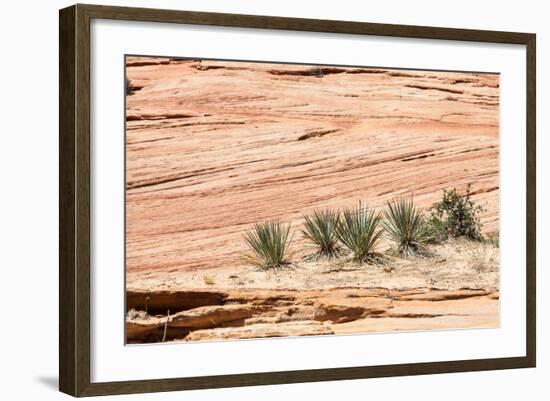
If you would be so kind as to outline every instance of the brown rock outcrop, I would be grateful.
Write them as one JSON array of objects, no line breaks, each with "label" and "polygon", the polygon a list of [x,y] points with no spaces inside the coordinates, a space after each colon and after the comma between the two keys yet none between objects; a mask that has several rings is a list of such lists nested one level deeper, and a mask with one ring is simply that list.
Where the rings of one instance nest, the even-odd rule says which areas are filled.
[{"label": "brown rock outcrop", "polygon": [[[339,305],[323,305],[318,308],[315,314],[315,320],[320,321],[330,321],[334,323],[341,323],[355,320],[363,316],[365,312],[365,308],[353,306]],[[383,313],[383,310],[379,311]]]},{"label": "brown rock outcrop", "polygon": [[126,311],[133,309],[138,310],[143,310],[149,313],[165,313],[169,310],[176,312],[196,308],[203,306],[220,305],[227,296],[227,293],[216,291],[161,291],[163,290],[151,292],[146,290],[128,290],[126,293]]},{"label": "brown rock outcrop", "polygon": [[170,318],[170,327],[181,328],[186,328],[195,330],[200,329],[219,327],[225,324],[235,324],[235,322],[244,323],[244,319],[252,316],[256,311],[256,313],[262,309],[252,306],[228,305],[223,306],[208,306],[197,308],[182,312],[176,314]]},{"label": "brown rock outcrop", "polygon": [[[404,290],[391,290],[376,288],[335,288],[331,290],[250,290],[228,289],[222,305],[202,306],[170,315],[145,316],[141,313],[128,313],[126,325],[127,341],[133,343],[161,341],[166,333],[166,341],[180,340],[194,341],[330,334],[361,333],[401,330],[482,327],[497,327],[499,323],[498,308],[498,293],[484,290],[458,290],[454,291],[423,288]],[[182,291],[174,292],[174,297],[170,299],[168,291],[162,291],[166,305],[171,310],[181,310]],[[156,295],[152,291],[151,298]]]},{"label": "brown rock outcrop", "polygon": [[198,330],[190,333],[186,340],[193,341],[240,339],[275,337],[320,335],[334,334],[330,327],[319,322],[313,321],[301,321],[297,322],[290,322],[280,323],[276,325],[268,324],[256,324],[240,327],[223,328],[208,330]]},{"label": "brown rock outcrop", "polygon": [[146,319],[132,319],[134,320],[127,319],[126,324],[126,337],[127,341],[132,342],[146,342],[149,338],[160,330],[165,325],[166,319],[154,317],[150,317]]}]

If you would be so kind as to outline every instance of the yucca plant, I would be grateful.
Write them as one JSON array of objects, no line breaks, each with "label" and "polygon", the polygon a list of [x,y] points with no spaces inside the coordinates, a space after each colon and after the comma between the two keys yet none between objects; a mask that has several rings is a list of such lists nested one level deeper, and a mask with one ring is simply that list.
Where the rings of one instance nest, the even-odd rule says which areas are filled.
[{"label": "yucca plant", "polygon": [[383,226],[389,239],[395,243],[399,254],[406,257],[415,255],[422,251],[426,243],[431,240],[432,236],[426,224],[424,216],[416,207],[412,198],[407,199],[403,198],[388,202],[385,212],[385,218]]},{"label": "yucca plant", "polygon": [[382,219],[381,215],[373,210],[369,210],[365,204],[364,208],[359,202],[359,206],[353,209],[348,209],[344,210],[336,228],[336,236],[341,243],[350,251],[354,260],[358,262],[364,262],[368,263],[376,260],[375,247],[383,232],[380,225]]},{"label": "yucca plant", "polygon": [[318,211],[317,209],[311,216],[305,216],[304,226],[301,232],[305,239],[316,246],[317,251],[313,254],[307,257],[314,260],[320,258],[333,258],[338,256],[341,252],[336,235],[336,230],[339,220],[339,212],[328,209]]},{"label": "yucca plant", "polygon": [[286,259],[290,242],[290,224],[283,224],[276,220],[267,222],[259,223],[254,225],[253,229],[244,234],[243,239],[249,248],[249,252],[243,255],[246,262],[254,266],[264,269],[278,268],[290,265],[290,261]]}]

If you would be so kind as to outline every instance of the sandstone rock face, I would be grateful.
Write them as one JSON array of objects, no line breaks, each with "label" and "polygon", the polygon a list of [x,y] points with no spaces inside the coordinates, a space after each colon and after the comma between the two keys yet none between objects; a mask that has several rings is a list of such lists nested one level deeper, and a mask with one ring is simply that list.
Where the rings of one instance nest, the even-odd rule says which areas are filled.
[{"label": "sandstone rock face", "polygon": [[[139,310],[143,310],[149,313],[164,313],[169,310],[176,311],[186,310],[196,308],[203,306],[221,305],[227,294],[223,292],[201,291],[194,291],[190,290],[182,291],[155,291],[153,295],[149,290],[133,290],[126,292],[126,307],[127,311],[132,309]],[[178,306],[178,309],[173,309],[174,304]]]},{"label": "sandstone rock face", "polygon": [[[454,187],[462,191],[469,182],[473,184],[474,200],[486,208],[482,215],[485,233],[498,230],[499,166],[499,77],[495,74],[457,73],[366,68],[322,67],[275,64],[142,58],[129,58],[126,64],[131,93],[127,98],[126,160],[127,164],[127,281],[129,285],[142,278],[180,272],[239,268],[243,266],[238,256],[244,249],[241,234],[256,222],[274,218],[290,222],[297,228],[305,214],[322,207],[351,207],[361,199],[377,209],[394,196],[414,194],[416,203],[427,208],[440,198],[442,189]],[[301,239],[298,234],[294,239],[300,257]]]},{"label": "sandstone rock face", "polygon": [[223,306],[209,306],[193,309],[188,311],[180,312],[171,317],[169,322],[171,327],[198,329],[213,328],[236,322],[240,322],[244,319],[252,316],[254,312],[258,312],[260,308],[255,308],[250,306],[232,305],[227,305]]},{"label": "sandstone rock face", "polygon": [[[417,330],[499,327],[499,295],[498,248],[454,239],[431,250],[432,256],[405,260],[386,254],[385,266],[358,266],[341,259],[338,263],[302,260],[310,252],[301,235],[294,235],[291,248],[293,268],[279,272],[257,271],[243,264],[241,254],[246,249],[241,235],[256,222],[273,219],[291,223],[294,232],[300,229],[304,215],[316,209],[353,207],[360,200],[380,210],[388,200],[403,195],[414,195],[416,205],[426,209],[441,198],[442,190],[455,187],[461,192],[471,182],[475,201],[485,208],[481,215],[485,234],[499,230],[499,77],[495,74],[461,73],[366,68],[129,57],[127,61],[126,170],[126,330],[127,342],[194,341]],[[382,242],[380,252],[384,252],[390,244]]]},{"label": "sandstone rock face", "polygon": [[301,321],[299,322],[293,322],[281,323],[276,325],[266,324],[256,324],[240,327],[223,328],[212,330],[200,330],[192,332],[185,340],[194,341],[238,339],[247,339],[256,338],[298,336],[323,335],[334,334],[330,327],[314,321]]},{"label": "sandstone rock face", "polygon": [[147,339],[151,337],[153,334],[158,332],[159,336],[163,326],[165,325],[166,321],[161,318],[151,317],[147,319],[135,319],[131,320],[127,319],[126,324],[126,335],[127,341],[132,342],[147,342]]},{"label": "sandstone rock face", "polygon": [[[271,290],[231,289],[227,291],[221,305],[204,306],[186,310],[187,304],[177,304],[182,298],[182,291],[173,293],[173,298],[167,290],[159,294],[171,311],[184,310],[170,315],[163,315],[134,318],[129,313],[126,323],[127,342],[133,343],[168,341],[197,341],[292,336],[360,333],[420,329],[449,329],[479,327],[498,327],[499,322],[498,307],[498,291],[476,290],[457,290],[453,291],[422,288],[403,290],[391,290],[379,288],[337,288],[330,290]],[[213,290],[208,299],[216,299],[219,293]],[[157,295],[153,290],[149,295],[153,301]],[[207,299],[205,291],[203,299]]]}]

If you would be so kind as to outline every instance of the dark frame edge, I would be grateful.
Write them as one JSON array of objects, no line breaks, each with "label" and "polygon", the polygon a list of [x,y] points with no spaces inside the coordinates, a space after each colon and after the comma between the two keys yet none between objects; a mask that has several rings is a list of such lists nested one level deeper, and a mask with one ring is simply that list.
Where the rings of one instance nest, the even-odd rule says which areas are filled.
[{"label": "dark frame edge", "polygon": [[75,124],[76,84],[75,68],[76,64],[75,53],[76,45],[75,23],[76,5],[59,11],[59,185],[59,390],[70,395],[76,395],[76,363],[75,356],[77,352],[75,327],[77,320],[75,305],[76,296],[75,277],[76,272],[75,255],[75,136],[76,132]]},{"label": "dark frame edge", "polygon": [[526,309],[526,357],[530,367],[536,367],[536,338],[537,334],[536,309],[536,34],[529,34],[525,43],[526,47],[526,121],[526,148],[527,154],[526,183],[527,187],[526,200],[527,215],[526,220]]},{"label": "dark frame edge", "polygon": [[[59,149],[60,153],[59,170],[59,312],[59,390],[73,396],[90,396],[279,384],[447,373],[536,367],[536,177],[535,173],[536,117],[536,34],[364,23],[360,22],[332,21],[290,18],[102,6],[78,4],[59,11],[59,94]],[[527,46],[527,199],[526,346],[526,356],[518,357],[359,367],[308,370],[146,380],[90,383],[90,182],[90,34],[89,30],[91,18],[184,23],[205,25],[364,34],[405,37],[521,44]]]},{"label": "dark frame edge", "polygon": [[259,373],[162,379],[110,382],[92,383],[79,395],[84,396],[93,396],[158,392],[210,389],[266,385],[306,383],[328,381],[355,380],[386,377],[407,376],[448,373],[460,373],[480,371],[512,369],[532,367],[528,357],[514,357],[510,358],[503,358],[437,362],[361,367],[319,369],[298,371],[265,372]]},{"label": "dark frame edge", "polygon": [[78,3],[77,7],[89,14],[90,18],[102,18],[118,20],[138,21],[220,26],[314,32],[373,35],[378,36],[395,36],[405,38],[454,40],[459,41],[481,41],[497,43],[524,44],[530,39],[531,33],[500,31],[439,27],[377,23],[357,21],[343,21],[288,17],[192,11],[98,5]]},{"label": "dark frame edge", "polygon": [[89,130],[90,126],[89,113],[89,51],[90,47],[89,34],[89,18],[79,4],[59,10],[59,152],[59,274],[59,391],[75,396],[83,395],[90,384],[90,202],[89,195],[90,178],[89,159],[90,153]]}]

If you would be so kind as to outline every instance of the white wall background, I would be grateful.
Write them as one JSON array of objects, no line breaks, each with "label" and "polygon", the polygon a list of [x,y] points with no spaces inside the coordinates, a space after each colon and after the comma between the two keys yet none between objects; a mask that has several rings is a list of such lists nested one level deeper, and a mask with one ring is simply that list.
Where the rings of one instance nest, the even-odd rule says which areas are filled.
[{"label": "white wall background", "polygon": [[[66,0],[7,2],[3,4],[1,16],[0,107],[0,298],[4,312],[0,322],[0,365],[2,376],[0,393],[4,399],[32,399],[55,400],[67,397],[57,392],[58,226],[57,222],[58,160],[58,70],[58,9],[72,4]],[[550,223],[548,210],[542,207],[550,202],[549,178],[550,164],[550,139],[544,134],[550,130],[550,119],[545,112],[550,106],[550,28],[544,2],[532,0],[517,2],[463,0],[459,2],[413,1],[362,2],[355,0],[341,0],[337,2],[272,0],[268,1],[238,0],[223,2],[213,0],[101,1],[97,4],[105,4],[345,20],[533,32],[537,33],[538,155],[538,368],[534,369],[334,382],[143,395],[120,396],[115,399],[158,400],[250,400],[312,399],[329,400],[340,398],[353,399],[469,400],[485,399],[508,400],[522,399],[547,400],[549,391],[544,379],[550,376],[550,348],[544,340],[548,340],[550,296],[542,290],[550,274],[544,269],[549,263],[550,253],[543,248],[550,238],[543,230],[544,223]]]}]

